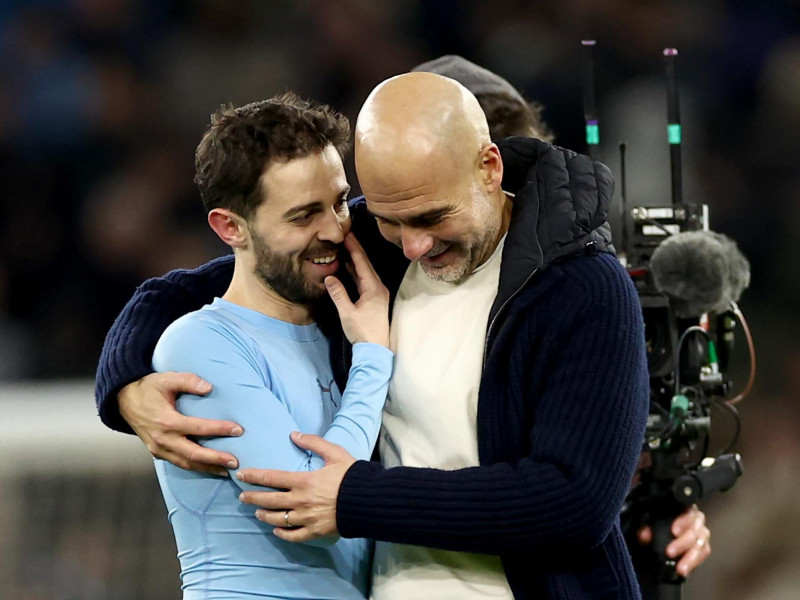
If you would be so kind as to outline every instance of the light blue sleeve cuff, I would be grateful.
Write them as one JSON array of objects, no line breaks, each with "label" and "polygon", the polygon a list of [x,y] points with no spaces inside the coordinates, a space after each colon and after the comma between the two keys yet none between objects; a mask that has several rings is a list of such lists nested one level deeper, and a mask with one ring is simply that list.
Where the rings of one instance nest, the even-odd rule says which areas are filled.
[{"label": "light blue sleeve cuff", "polygon": [[360,342],[353,345],[353,357],[352,362],[354,366],[361,366],[367,363],[381,372],[392,374],[394,354],[391,350],[382,345],[369,342]]}]

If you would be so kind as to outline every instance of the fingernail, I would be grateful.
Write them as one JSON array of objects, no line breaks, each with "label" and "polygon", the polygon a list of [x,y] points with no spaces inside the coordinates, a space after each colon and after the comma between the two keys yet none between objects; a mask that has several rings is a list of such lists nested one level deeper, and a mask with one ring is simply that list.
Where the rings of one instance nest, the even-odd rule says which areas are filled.
[{"label": "fingernail", "polygon": [[238,436],[242,435],[243,431],[243,429],[239,426],[235,426],[231,429],[230,434],[232,436]]},{"label": "fingernail", "polygon": [[240,502],[244,502],[245,501],[245,497],[244,492],[241,492],[238,497],[238,498]]},{"label": "fingernail", "polygon": [[241,472],[237,472],[236,474],[236,478],[241,481],[244,481],[244,476]]},{"label": "fingernail", "polygon": [[329,288],[333,286],[334,285],[334,281],[330,277],[326,277],[324,280],[324,285]]},{"label": "fingernail", "polygon": [[207,392],[211,390],[213,386],[207,382],[203,381],[198,384],[198,391],[203,392]]},{"label": "fingernail", "polygon": [[266,511],[263,509],[259,509],[255,511],[255,515],[259,520],[263,520],[266,515]]},{"label": "fingernail", "polygon": [[291,434],[291,437],[296,440],[301,438],[303,435],[302,433],[297,431],[293,431]]},{"label": "fingernail", "polygon": [[668,546],[665,551],[666,555],[671,558],[674,558],[677,553],[676,552],[674,547],[670,546]]},{"label": "fingernail", "polygon": [[233,469],[237,468],[238,464],[236,460],[231,460],[226,463],[226,464],[228,468]]}]

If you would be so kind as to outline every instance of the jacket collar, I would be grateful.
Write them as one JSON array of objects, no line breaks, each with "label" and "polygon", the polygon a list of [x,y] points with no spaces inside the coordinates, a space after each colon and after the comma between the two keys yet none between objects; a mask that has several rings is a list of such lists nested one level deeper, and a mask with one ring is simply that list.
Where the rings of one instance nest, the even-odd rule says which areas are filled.
[{"label": "jacket collar", "polygon": [[504,166],[503,188],[514,194],[511,221],[503,252],[498,300],[501,304],[528,280],[534,272],[562,259],[591,250],[614,253],[607,218],[614,186],[610,170],[604,165],[584,155],[532,138],[512,137],[498,143]]}]

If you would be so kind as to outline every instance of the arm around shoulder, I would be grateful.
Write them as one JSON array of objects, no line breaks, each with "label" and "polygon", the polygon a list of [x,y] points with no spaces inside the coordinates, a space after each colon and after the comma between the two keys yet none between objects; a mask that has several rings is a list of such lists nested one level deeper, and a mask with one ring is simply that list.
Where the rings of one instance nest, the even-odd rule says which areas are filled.
[{"label": "arm around shoulder", "polygon": [[120,413],[116,397],[122,388],[152,372],[152,353],[159,338],[168,325],[181,316],[197,309],[225,291],[232,275],[233,257],[226,256],[214,260],[194,270],[175,270],[162,277],[149,279],[138,288],[116,319],[106,337],[99,361],[96,375],[95,398],[100,418],[108,428],[127,433],[134,433]]},{"label": "arm around shoulder", "polygon": [[213,437],[199,440],[204,447],[238,456],[240,468],[267,468],[294,471],[317,470],[325,464],[323,459],[299,448],[290,439],[291,432],[301,430],[297,420],[320,423],[321,430],[313,431],[333,443],[340,444],[350,453],[360,458],[369,457],[378,435],[381,411],[391,373],[392,353],[387,349],[371,344],[361,344],[353,369],[374,370],[363,382],[350,386],[343,396],[339,410],[326,422],[323,408],[308,402],[310,393],[319,398],[318,380],[312,376],[281,379],[281,370],[273,371],[273,365],[256,341],[234,327],[199,312],[183,318],[171,325],[159,341],[154,354],[153,364],[157,371],[191,371],[214,383],[213,391],[204,396],[185,394],[178,400],[178,409],[184,416],[203,419],[228,419],[241,425],[245,431],[240,437]]}]

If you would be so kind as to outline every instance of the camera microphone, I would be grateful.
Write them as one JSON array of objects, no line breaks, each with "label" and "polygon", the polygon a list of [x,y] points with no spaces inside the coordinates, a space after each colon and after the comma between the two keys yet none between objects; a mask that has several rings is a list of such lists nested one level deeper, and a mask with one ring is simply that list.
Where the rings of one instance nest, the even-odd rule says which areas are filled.
[{"label": "camera microphone", "polygon": [[750,281],[750,265],[733,240],[722,234],[703,230],[678,233],[667,238],[654,250],[650,262],[650,269],[657,289],[668,296],[678,318],[694,318],[706,313],[720,313],[728,310],[732,302],[736,302]]}]

